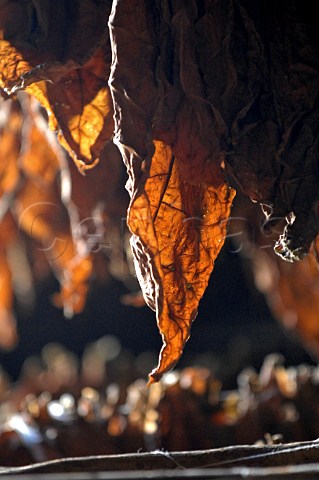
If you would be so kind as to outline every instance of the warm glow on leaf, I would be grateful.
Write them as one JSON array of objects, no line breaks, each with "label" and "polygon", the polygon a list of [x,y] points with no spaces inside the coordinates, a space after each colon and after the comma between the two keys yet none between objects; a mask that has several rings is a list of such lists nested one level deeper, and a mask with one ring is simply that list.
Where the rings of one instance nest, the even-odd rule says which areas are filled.
[{"label": "warm glow on leaf", "polygon": [[[55,135],[49,129],[38,103],[27,95],[19,93],[17,101],[8,100],[2,106],[1,113],[0,150],[1,227],[0,245],[3,270],[2,304],[3,310],[3,324],[7,325],[6,330],[3,329],[2,342],[10,343],[8,325],[15,325],[8,320],[11,314],[10,305],[13,301],[13,288],[7,254],[8,246],[11,240],[12,225],[24,231],[32,242],[35,257],[37,252],[44,253],[48,262],[61,284],[61,293],[56,300],[69,316],[82,310],[87,297],[88,283],[92,273],[92,255],[79,247],[80,238],[73,238],[68,204],[63,205],[59,183],[59,176],[67,167],[66,154],[59,145]],[[13,212],[17,225],[15,226],[12,219],[8,223],[8,214],[9,208]]]},{"label": "warm glow on leaf", "polygon": [[0,134],[1,138],[0,175],[0,194],[2,198],[2,206],[0,206],[0,219],[5,212],[7,205],[4,207],[5,200],[5,196],[11,195],[17,186],[19,180],[20,174],[18,169],[17,160],[20,150],[20,136],[22,124],[22,119],[19,109],[15,109],[15,105],[11,102],[1,102],[1,115]]},{"label": "warm glow on leaf", "polygon": [[84,170],[88,167],[92,166],[99,157],[106,142],[112,138],[114,127],[112,101],[107,83],[109,72],[109,63],[106,63],[108,53],[105,47],[99,49],[91,59],[82,67],[67,72],[57,82],[47,85],[47,96],[54,114],[59,126],[61,144],[65,147],[76,162],[79,168]]},{"label": "warm glow on leaf", "polygon": [[13,311],[14,303],[14,296],[12,280],[12,272],[9,260],[9,252],[10,246],[17,238],[18,233],[16,227],[10,214],[7,214],[3,219],[0,230],[0,347],[6,349],[11,349],[16,345],[18,338],[15,319]]},{"label": "warm glow on leaf", "polygon": [[21,80],[21,76],[31,70],[30,64],[24,59],[22,54],[7,41],[1,39],[0,44],[0,84],[2,89],[9,95],[14,92],[16,86],[20,84]]},{"label": "warm glow on leaf", "polygon": [[[0,12],[0,29],[2,33],[0,37],[0,87],[9,95],[22,89],[35,96],[46,110],[49,118],[50,129],[58,130],[61,142],[82,170],[89,168],[97,161],[102,150],[113,134],[113,107],[107,83],[111,59],[110,46],[107,31],[106,19],[111,5],[108,1],[102,2],[98,5],[88,1],[80,1],[74,7],[74,16],[62,18],[60,28],[68,21],[66,33],[69,38],[63,38],[55,24],[57,13],[48,5],[42,5],[40,14],[36,5],[26,9],[24,22],[21,12],[24,7],[14,4]],[[15,15],[24,27],[10,24]],[[33,34],[35,20],[39,22],[37,35]],[[105,14],[105,25],[97,21]],[[66,9],[67,5],[61,5],[61,13]],[[17,29],[16,36],[12,36],[12,29]],[[63,51],[66,47],[66,41],[68,49],[67,54]]]},{"label": "warm glow on leaf", "polygon": [[225,182],[222,166],[223,155],[216,133],[216,119],[204,97],[205,79],[201,78],[191,38],[194,33],[192,22],[180,6],[175,6],[178,13],[174,19],[170,18],[171,12],[161,10],[161,28],[166,29],[167,37],[161,42],[152,34],[157,25],[150,4],[116,2],[109,22],[110,26],[113,61],[109,83],[111,87],[115,109],[115,139],[121,151],[129,173],[128,189],[131,199],[128,215],[128,224],[133,236],[131,242],[137,273],[146,302],[156,313],[159,330],[163,338],[163,345],[158,366],[150,375],[150,383],[159,380],[163,373],[173,368],[180,357],[185,343],[189,337],[192,322],[196,316],[199,302],[205,290],[217,256],[225,239],[227,222],[234,193]]},{"label": "warm glow on leaf", "polygon": [[161,142],[154,141],[155,150],[144,186],[136,196],[129,209],[128,224],[133,234],[132,245],[137,273],[147,302],[156,311],[158,324],[164,342],[158,367],[150,374],[150,382],[155,381],[174,366],[180,357],[185,343],[189,337],[191,325],[196,316],[199,302],[205,290],[217,256],[225,240],[227,220],[234,195],[234,191],[224,184],[217,188],[211,187],[203,183],[198,185],[190,184],[184,180],[170,148]]},{"label": "warm glow on leaf", "polygon": [[[21,53],[7,41],[3,40],[0,40],[0,88],[8,95],[13,94],[16,90],[21,88],[23,83],[22,76],[30,71],[32,67],[25,59]],[[46,85],[44,81],[38,81],[40,82],[25,87],[29,94],[34,96],[40,102],[50,115],[51,124],[51,128],[57,129],[56,121],[51,112],[51,108],[46,95]]]},{"label": "warm glow on leaf", "polygon": [[88,282],[92,272],[92,259],[90,255],[83,255],[79,254],[77,245],[72,236],[70,221],[66,207],[62,203],[57,181],[58,175],[62,167],[44,132],[40,130],[37,122],[41,122],[40,112],[33,112],[29,110],[26,119],[28,129],[23,152],[20,156],[19,161],[20,167],[24,177],[23,183],[16,195],[14,203],[14,208],[19,227],[27,233],[33,241],[39,242],[39,248],[45,252],[51,267],[55,272],[61,284],[61,290],[59,306],[63,306],[68,316],[81,311],[85,304],[88,288]]},{"label": "warm glow on leaf", "polygon": [[[112,138],[114,128],[113,119],[113,106],[107,82],[109,71],[109,64],[105,61],[108,54],[106,47],[100,48],[90,60],[83,67],[78,68],[72,63],[73,69],[69,70],[70,64],[54,65],[53,74],[50,63],[40,70],[31,67],[27,62],[20,60],[20,54],[5,42],[0,42],[0,66],[3,70],[0,74],[0,86],[9,94],[20,89],[24,89],[38,100],[47,111],[51,128],[59,130],[61,143],[69,152],[80,168],[85,169],[86,165],[91,166],[99,156],[106,142]],[[51,77],[57,80],[51,83]],[[26,73],[25,78],[20,77]],[[12,62],[7,62],[10,57]]]}]

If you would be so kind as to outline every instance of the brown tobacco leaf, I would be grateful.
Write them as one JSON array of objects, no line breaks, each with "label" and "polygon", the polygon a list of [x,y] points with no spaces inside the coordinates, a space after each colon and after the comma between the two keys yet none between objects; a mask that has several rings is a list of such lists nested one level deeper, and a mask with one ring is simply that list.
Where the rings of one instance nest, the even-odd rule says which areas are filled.
[{"label": "brown tobacco leaf", "polygon": [[17,228],[10,213],[7,213],[3,218],[0,231],[0,347],[9,350],[13,348],[16,345],[18,338],[16,323],[13,311],[14,301],[14,295],[12,277],[12,270],[9,259],[9,251],[12,247],[18,236]]},{"label": "brown tobacco leaf", "polygon": [[156,310],[158,324],[163,340],[163,345],[158,366],[150,375],[150,382],[159,380],[163,373],[173,368],[180,357],[184,346],[189,337],[191,325],[197,314],[198,304],[205,290],[216,259],[226,236],[226,228],[234,191],[224,184],[217,188],[202,184],[194,185],[184,180],[170,147],[158,141],[154,141],[155,149],[149,173],[145,182],[144,190],[132,203],[129,210],[128,223],[133,234],[131,242],[136,262],[136,271],[145,296],[149,306]]},{"label": "brown tobacco leaf", "polygon": [[[254,200],[264,204],[269,226],[277,229],[284,219],[285,226],[277,242],[276,251],[285,260],[292,261],[301,259],[308,251],[318,232],[318,151],[319,147],[318,122],[319,65],[318,44],[318,29],[313,20],[311,5],[306,7],[299,1],[286,1],[279,3],[271,1],[260,4],[257,9],[253,3],[241,2],[235,8],[228,11],[227,42],[223,44],[220,59],[229,65],[225,76],[232,88],[223,92],[227,99],[228,123],[230,128],[229,149],[226,166],[236,178],[245,193]],[[239,44],[242,57],[239,57]]]},{"label": "brown tobacco leaf", "polygon": [[281,257],[275,254],[273,247],[278,233],[274,232],[265,236],[263,232],[263,215],[258,206],[251,203],[248,198],[238,194],[232,213],[233,220],[230,224],[229,231],[238,250],[248,263],[252,273],[248,279],[254,281],[256,287],[264,296],[273,315],[284,328],[295,336],[314,358],[319,358],[319,326],[318,319],[319,297],[319,268],[315,248],[318,238],[306,257],[300,262],[283,262]]},{"label": "brown tobacco leaf", "polygon": [[[1,147],[0,170],[0,194],[1,198],[0,219],[6,212],[6,210],[10,202],[10,198],[17,187],[20,177],[17,160],[20,150],[20,139],[22,124],[21,112],[15,103],[10,101],[3,102],[0,102],[1,115],[0,125]],[[10,122],[7,121],[10,116]]]},{"label": "brown tobacco leaf", "polygon": [[[38,249],[45,251],[48,262],[61,283],[61,299],[60,304],[69,315],[82,310],[84,306],[88,289],[88,283],[92,270],[92,258],[86,251],[83,255],[78,252],[78,245],[73,239],[68,211],[61,201],[61,194],[58,183],[59,175],[62,169],[61,160],[56,153],[60,151],[64,155],[56,140],[55,135],[47,129],[47,124],[40,111],[38,103],[30,99],[28,95],[19,94],[19,102],[15,102],[15,107],[21,118],[23,113],[23,126],[20,139],[16,139],[18,147],[13,150],[17,157],[12,159],[17,169],[19,176],[19,181],[7,207],[12,209],[19,227],[27,233]],[[13,114],[7,117],[8,130],[14,126],[16,113],[12,107]],[[5,158],[1,157],[5,172]],[[8,137],[4,136],[0,139],[6,141]]]},{"label": "brown tobacco leaf", "polygon": [[[191,41],[194,37],[193,23],[189,20],[193,3],[176,5],[176,12],[171,13],[165,1],[155,3],[122,1],[116,3],[110,20],[113,61],[109,84],[112,92],[115,108],[115,140],[119,145],[129,173],[128,189],[131,199],[128,215],[128,225],[133,234],[131,243],[134,256],[136,269],[146,302],[156,311],[158,326],[163,338],[163,346],[158,366],[150,375],[150,382],[156,381],[176,364],[189,337],[192,322],[196,316],[199,302],[204,292],[215,261],[226,235],[226,227],[234,192],[225,182],[222,167],[223,154],[216,131],[217,117],[205,99],[205,82],[200,73]],[[160,3],[162,10],[156,9]]]},{"label": "brown tobacco leaf", "polygon": [[112,99],[106,82],[109,74],[109,64],[105,63],[106,54],[101,48],[89,61],[83,68],[72,71],[65,77],[48,89],[48,97],[60,128],[63,135],[60,139],[61,144],[65,147],[76,162],[80,169],[84,169],[88,166],[93,165],[107,142],[112,138],[114,129]]},{"label": "brown tobacco leaf", "polygon": [[[107,83],[107,79],[109,75],[110,59],[110,53],[109,42],[102,47],[97,49],[93,56],[81,67],[72,64],[58,65],[45,64],[41,70],[36,68],[28,73],[23,82],[23,88],[30,90],[48,110],[50,121],[51,129],[56,123],[59,130],[59,141],[75,161],[81,171],[94,165],[106,143],[112,138],[114,127],[112,101]],[[40,88],[44,98],[40,97],[37,92],[33,92],[33,88]],[[42,78],[50,81],[50,83],[43,83]]]},{"label": "brown tobacco leaf", "polygon": [[[61,19],[57,19],[57,12],[49,2],[45,4],[28,2],[30,6],[21,5],[14,1],[8,11],[0,12],[0,24],[2,28],[2,40],[0,40],[0,86],[9,95],[20,89],[24,89],[38,100],[48,112],[51,129],[58,129],[61,143],[78,163],[79,168],[84,169],[93,165],[107,141],[113,136],[113,109],[107,82],[110,65],[110,47],[107,33],[106,22],[112,2],[106,0],[97,4],[88,1],[74,2],[70,11],[67,2],[62,2]],[[25,24],[39,22],[38,29],[33,25],[20,30],[13,27],[11,23],[14,14],[19,19],[22,15],[21,11],[25,8]],[[61,23],[58,29],[54,21]],[[105,17],[105,22],[100,21]]]},{"label": "brown tobacco leaf", "polygon": [[[107,82],[109,71],[109,63],[106,63],[107,53],[104,48],[100,48],[88,62],[80,68],[73,64],[70,71],[71,64],[53,64],[47,63],[41,70],[31,69],[30,65],[23,61],[18,52],[12,52],[12,47],[8,46],[2,53],[5,59],[11,58],[10,66],[15,70],[17,78],[15,86],[10,89],[5,88],[6,92],[11,93],[17,90],[24,89],[38,100],[48,112],[51,129],[58,129],[60,141],[77,163],[80,168],[85,169],[86,165],[94,165],[94,161],[98,158],[106,142],[110,140],[113,134],[113,108]],[[1,85],[3,89],[6,82],[3,78],[6,73],[12,84],[11,70],[7,64],[3,67]]]}]

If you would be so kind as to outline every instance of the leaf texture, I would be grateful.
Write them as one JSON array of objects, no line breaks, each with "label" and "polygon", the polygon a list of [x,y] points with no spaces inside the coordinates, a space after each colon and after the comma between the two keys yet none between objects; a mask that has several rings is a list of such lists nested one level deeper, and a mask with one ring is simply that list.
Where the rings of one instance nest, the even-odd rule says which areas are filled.
[{"label": "leaf texture", "polygon": [[[128,215],[128,225],[133,234],[131,242],[138,276],[147,304],[156,311],[158,326],[163,338],[163,345],[158,366],[150,375],[150,383],[156,381],[176,364],[189,337],[191,325],[196,316],[199,302],[204,292],[215,261],[226,235],[226,227],[234,192],[225,182],[222,169],[222,155],[214,129],[210,140],[204,134],[204,124],[214,127],[216,118],[203,97],[204,85],[196,64],[192,64],[189,58],[187,47],[194,53],[190,43],[181,41],[192,32],[192,25],[188,20],[185,10],[179,11],[168,27],[175,37],[173,46],[176,50],[176,65],[166,65],[174,71],[174,79],[169,79],[162,64],[169,54],[165,43],[160,54],[154,33],[156,25],[153,8],[146,2],[115,2],[110,22],[113,63],[110,82],[115,108],[116,132],[115,138],[122,152],[129,174],[127,187],[131,197]],[[194,81],[188,83],[186,72],[188,65],[192,67],[200,82],[198,87]],[[159,73],[158,83],[153,75],[157,64]]]},{"label": "leaf texture", "polygon": [[[28,95],[19,95],[19,101],[6,101],[6,108],[1,112],[4,116],[4,125],[2,129],[0,138],[1,152],[0,164],[1,168],[1,194],[2,226],[3,234],[1,243],[5,249],[5,239],[10,230],[7,218],[11,209],[14,215],[16,226],[25,232],[33,243],[34,252],[45,252],[47,260],[61,283],[61,291],[59,305],[69,314],[81,311],[84,306],[88,289],[88,282],[92,272],[92,258],[88,252],[82,255],[78,251],[78,246],[73,237],[68,210],[62,202],[58,181],[59,175],[62,169],[61,160],[57,155],[59,148],[55,137],[50,138],[50,133],[46,136],[47,125],[37,102],[30,99]],[[5,252],[3,258],[3,264],[10,271],[9,263],[5,264]],[[8,286],[11,281],[10,277],[6,275]],[[7,338],[3,332],[3,341]]]},{"label": "leaf texture", "polygon": [[228,217],[230,212],[234,191],[224,184],[217,188],[203,184],[195,185],[184,180],[170,148],[161,142],[155,141],[155,149],[150,170],[144,185],[144,192],[136,197],[130,208],[128,220],[133,236],[131,241],[137,274],[148,305],[156,311],[159,329],[163,338],[163,346],[158,367],[150,374],[150,382],[156,381],[176,364],[182,354],[183,348],[190,335],[191,325],[196,316],[199,302],[206,288],[216,258],[224,242]]},{"label": "leaf texture", "polygon": [[[38,36],[33,35],[34,25],[30,26],[12,38],[10,18],[16,13],[21,14],[22,7],[14,1],[9,15],[4,9],[0,14],[0,22],[3,26],[2,37],[0,41],[0,85],[8,95],[22,89],[35,96],[48,112],[51,129],[59,129],[61,142],[78,164],[79,168],[83,170],[93,164],[98,158],[106,142],[113,136],[113,109],[107,83],[110,64],[110,52],[108,35],[106,35],[106,24],[100,21],[101,16],[107,19],[111,2],[107,1],[97,3],[86,1],[84,2],[73,2],[71,10],[67,2],[59,2],[62,9],[61,25],[57,29],[54,22],[58,22],[58,11],[54,2],[48,2],[42,5],[37,2],[25,2],[27,20],[19,20],[27,25],[35,15],[38,22]],[[61,36],[64,31],[66,39]]]}]

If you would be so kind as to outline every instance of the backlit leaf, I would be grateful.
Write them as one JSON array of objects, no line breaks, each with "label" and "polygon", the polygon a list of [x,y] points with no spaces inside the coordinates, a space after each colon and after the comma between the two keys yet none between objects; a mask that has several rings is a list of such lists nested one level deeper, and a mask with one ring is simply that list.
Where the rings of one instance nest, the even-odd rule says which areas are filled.
[{"label": "backlit leaf", "polygon": [[[161,20],[167,23],[168,36],[159,40],[154,34],[156,23],[153,7],[145,2],[124,2],[116,2],[110,19],[113,60],[110,82],[115,108],[116,133],[115,137],[124,158],[129,174],[127,186],[131,199],[128,215],[128,225],[133,235],[131,241],[136,270],[146,302],[156,311],[158,326],[163,339],[163,345],[158,366],[150,375],[150,383],[156,381],[176,364],[189,337],[191,325],[197,314],[198,305],[207,285],[216,258],[225,239],[227,222],[234,193],[225,182],[222,166],[222,153],[215,131],[215,116],[203,97],[205,88],[197,64],[192,62],[194,51],[188,39],[193,33],[192,24],[182,8],[170,22],[169,14]],[[167,45],[169,34],[173,37],[171,45]],[[205,131],[211,131],[211,137],[206,136]],[[173,61],[169,48],[174,50]],[[191,82],[187,77],[187,69],[191,77]]]},{"label": "backlit leaf", "polygon": [[216,258],[224,242],[228,217],[235,192],[224,184],[217,188],[204,184],[194,185],[184,180],[170,148],[161,142],[155,141],[155,149],[149,173],[144,186],[144,191],[132,202],[129,212],[128,223],[133,233],[132,244],[137,274],[148,303],[156,311],[158,324],[164,342],[158,367],[150,374],[150,381],[157,381],[163,373],[171,369],[180,358],[185,342],[189,339],[191,325],[196,316],[199,302],[206,289]]},{"label": "backlit leaf", "polygon": [[18,231],[9,212],[5,216],[2,222],[0,232],[0,347],[10,351],[16,344],[18,339],[18,335],[14,313],[14,303],[13,276],[9,258],[10,254],[10,249],[18,237]]},{"label": "backlit leaf", "polygon": [[[39,24],[37,31],[33,25],[12,35],[11,21],[14,14],[18,14],[21,22],[21,7],[18,2],[14,2],[9,13],[5,10],[0,13],[0,24],[2,28],[2,38],[0,42],[0,86],[9,95],[18,90],[23,89],[35,96],[48,112],[51,129],[59,129],[61,142],[82,169],[94,164],[105,144],[113,135],[113,109],[107,82],[110,64],[110,51],[106,23],[111,3],[107,1],[96,3],[85,1],[72,3],[72,12],[65,1],[61,5],[61,23],[57,29],[58,8],[49,2],[45,4],[26,2],[30,4],[26,9],[24,22],[27,26],[36,17]],[[64,28],[68,39],[63,39],[62,32]],[[104,25],[100,20],[104,15],[105,21]]]},{"label": "backlit leaf", "polygon": [[6,284],[3,288],[3,296],[7,290],[12,293],[11,277],[4,272],[10,272],[10,267],[6,260],[7,250],[5,240],[10,232],[7,216],[10,208],[14,214],[17,226],[27,234],[33,243],[34,249],[45,253],[47,260],[61,283],[61,291],[59,304],[69,314],[81,311],[84,306],[88,289],[88,282],[92,272],[92,258],[88,252],[80,253],[72,234],[69,212],[61,199],[59,184],[59,176],[63,168],[64,153],[58,144],[55,135],[50,131],[36,101],[32,101],[28,95],[19,95],[19,101],[7,101],[2,111],[3,119],[0,140],[1,154],[0,158],[1,176],[0,175],[2,220],[1,229],[2,233],[0,245],[3,250],[2,259],[4,280]]}]

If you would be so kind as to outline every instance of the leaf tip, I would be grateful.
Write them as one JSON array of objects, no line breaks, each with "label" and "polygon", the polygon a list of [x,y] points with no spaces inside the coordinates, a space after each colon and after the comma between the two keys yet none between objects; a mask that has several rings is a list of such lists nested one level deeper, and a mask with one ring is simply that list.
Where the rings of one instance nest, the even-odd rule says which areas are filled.
[{"label": "leaf tip", "polygon": [[161,380],[162,376],[162,374],[158,373],[158,369],[156,368],[149,374],[148,379],[149,377],[147,384],[147,388],[148,388],[155,383],[159,382]]}]

